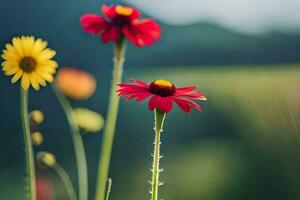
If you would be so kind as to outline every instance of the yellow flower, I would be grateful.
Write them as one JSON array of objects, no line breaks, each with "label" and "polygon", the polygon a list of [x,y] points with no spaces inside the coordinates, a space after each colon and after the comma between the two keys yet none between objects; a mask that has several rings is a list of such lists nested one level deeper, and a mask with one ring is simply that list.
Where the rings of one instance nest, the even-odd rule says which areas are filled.
[{"label": "yellow flower", "polygon": [[85,108],[75,108],[74,111],[76,119],[76,122],[79,128],[87,132],[97,132],[101,130],[103,128],[104,124],[104,120],[102,116],[96,112],[90,110]]},{"label": "yellow flower", "polygon": [[5,75],[8,76],[13,76],[11,82],[14,83],[18,81],[21,77],[21,85],[24,90],[28,89],[30,85],[36,90],[39,90],[40,85],[46,86],[46,82],[53,82],[53,75],[56,71],[57,66],[57,62],[50,60],[55,56],[56,52],[46,47],[47,47],[47,42],[40,39],[36,39],[32,36],[23,36],[21,37],[14,37],[12,40],[12,44],[5,44],[6,49],[2,50],[3,54],[0,56],[5,60],[1,65]]}]

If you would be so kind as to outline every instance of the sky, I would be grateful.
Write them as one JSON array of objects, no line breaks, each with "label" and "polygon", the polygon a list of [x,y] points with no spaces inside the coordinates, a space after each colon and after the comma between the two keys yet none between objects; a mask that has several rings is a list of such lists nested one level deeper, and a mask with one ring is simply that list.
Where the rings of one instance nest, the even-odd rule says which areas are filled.
[{"label": "sky", "polygon": [[190,24],[204,21],[207,22],[214,22],[229,28],[246,32],[263,32],[273,30],[300,30],[300,0],[125,0],[141,9],[148,14],[168,23],[175,24]]}]

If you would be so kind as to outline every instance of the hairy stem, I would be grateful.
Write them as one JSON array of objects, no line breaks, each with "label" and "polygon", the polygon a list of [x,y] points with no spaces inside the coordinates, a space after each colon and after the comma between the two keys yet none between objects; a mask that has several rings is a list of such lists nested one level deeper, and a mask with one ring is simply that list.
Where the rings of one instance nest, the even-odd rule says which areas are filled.
[{"label": "hairy stem", "polygon": [[166,114],[162,112],[158,109],[156,109],[155,112],[155,132],[154,151],[153,156],[152,175],[152,182],[151,187],[152,185],[151,196],[151,200],[158,200],[158,195],[159,179],[159,175],[160,171],[159,166],[161,156],[160,155],[160,143],[161,145],[160,137],[162,130],[163,125],[165,117]]},{"label": "hairy stem", "polygon": [[118,87],[117,86],[122,80],[123,67],[125,52],[125,43],[122,37],[115,45],[115,49],[113,61],[114,61],[113,75],[111,85],[111,92],[106,121],[102,143],[102,146],[99,161],[98,170],[98,174],[95,199],[98,200],[105,200],[105,194],[108,177],[109,170],[113,143],[114,138],[117,119],[119,103],[119,98],[117,95],[116,91]]},{"label": "hairy stem", "polygon": [[21,87],[20,96],[20,110],[22,126],[24,140],[25,146],[26,161],[27,179],[28,189],[29,191],[27,196],[28,200],[35,200],[36,198],[36,193],[35,174],[35,170],[34,157],[31,138],[30,131],[28,115],[28,90],[23,90]]},{"label": "hairy stem", "polygon": [[76,163],[78,179],[79,195],[79,200],[88,200],[88,175],[87,162],[85,150],[83,140],[78,127],[76,123],[75,115],[71,106],[67,98],[60,91],[53,83],[52,87],[63,109],[67,119],[71,132],[73,143],[74,150],[75,154]]},{"label": "hairy stem", "polygon": [[56,163],[52,168],[57,174],[61,180],[66,190],[68,196],[70,200],[77,200],[77,198],[75,190],[71,180],[69,176],[62,166],[60,164]]},{"label": "hairy stem", "polygon": [[108,183],[106,195],[106,200],[109,200],[111,190],[112,184],[112,179],[109,178],[108,181]]}]

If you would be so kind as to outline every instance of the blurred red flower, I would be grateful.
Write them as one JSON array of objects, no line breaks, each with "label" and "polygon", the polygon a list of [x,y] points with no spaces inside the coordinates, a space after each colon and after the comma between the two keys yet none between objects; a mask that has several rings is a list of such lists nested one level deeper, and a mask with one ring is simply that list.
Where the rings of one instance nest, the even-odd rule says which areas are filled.
[{"label": "blurred red flower", "polygon": [[133,7],[129,6],[115,5],[110,6],[104,5],[102,7],[102,11],[105,17],[100,16],[96,14],[86,14],[81,17],[80,22],[83,27],[83,30],[94,35],[100,36],[103,42],[106,43],[110,41],[114,42],[118,41],[121,37],[125,36],[130,42],[139,47],[152,45],[154,41],[159,40],[161,31],[160,26],[152,19],[141,19],[140,16],[141,15],[139,11]]},{"label": "blurred red flower", "polygon": [[54,191],[53,186],[50,181],[49,178],[38,176],[36,179],[36,196],[37,200],[54,200]]},{"label": "blurred red flower", "polygon": [[190,99],[194,100],[203,101],[207,99],[202,92],[195,91],[197,88],[194,86],[190,86],[186,87],[176,88],[173,83],[165,80],[155,80],[149,85],[142,81],[138,80],[132,79],[133,84],[122,83],[117,85],[121,88],[117,91],[119,96],[125,96],[127,101],[131,99],[136,98],[136,103],[144,100],[151,96],[150,100],[148,104],[149,108],[151,111],[158,107],[162,112],[167,113],[171,111],[173,106],[173,101],[186,113],[190,112],[191,108],[194,108],[199,111],[202,111],[201,107]]}]

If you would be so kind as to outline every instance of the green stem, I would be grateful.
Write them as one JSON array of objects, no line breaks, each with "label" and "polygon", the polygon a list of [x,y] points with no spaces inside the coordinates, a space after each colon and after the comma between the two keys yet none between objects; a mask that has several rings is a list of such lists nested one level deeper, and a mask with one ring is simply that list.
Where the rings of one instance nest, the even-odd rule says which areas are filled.
[{"label": "green stem", "polygon": [[74,187],[70,178],[64,169],[60,164],[56,163],[52,168],[57,174],[60,178],[65,188],[70,200],[77,200],[77,198]]},{"label": "green stem", "polygon": [[108,183],[106,195],[106,200],[109,200],[110,195],[111,191],[112,183],[112,179],[109,178],[108,181]]},{"label": "green stem", "polygon": [[111,88],[110,102],[109,103],[108,110],[102,143],[102,147],[99,160],[98,170],[98,174],[95,199],[98,200],[105,200],[105,194],[108,175],[110,165],[111,155],[114,137],[117,119],[118,110],[119,104],[119,98],[117,95],[116,91],[118,87],[117,85],[122,81],[123,65],[125,58],[124,59],[125,53],[125,43],[123,38],[116,43],[115,47],[114,60],[113,58],[114,64],[113,75],[112,79]]},{"label": "green stem", "polygon": [[160,137],[162,130],[163,125],[165,117],[166,114],[162,112],[158,109],[156,109],[155,112],[155,133],[154,150],[153,157],[152,176],[152,181],[151,200],[157,200],[158,198],[159,177],[160,170],[159,167],[160,157],[161,159],[160,152],[160,143],[161,145]]},{"label": "green stem", "polygon": [[34,156],[33,151],[31,138],[29,125],[28,114],[28,90],[25,90],[21,89],[20,94],[20,102],[21,120],[22,124],[23,134],[25,145],[26,162],[27,176],[28,186],[29,190],[28,197],[29,200],[35,200],[36,198],[36,190],[35,177],[35,173]]},{"label": "green stem", "polygon": [[88,175],[87,162],[86,155],[84,147],[84,144],[78,127],[76,123],[76,120],[75,115],[71,106],[68,100],[53,83],[52,87],[65,113],[71,132],[73,143],[76,161],[77,170],[78,178],[79,196],[79,200],[88,200]]}]

